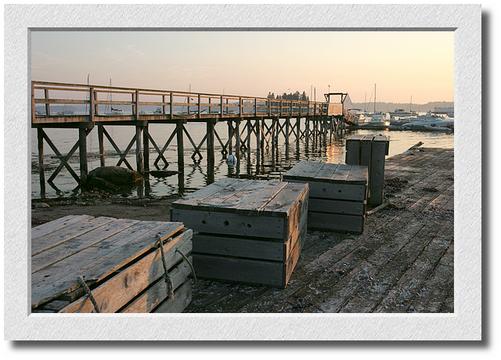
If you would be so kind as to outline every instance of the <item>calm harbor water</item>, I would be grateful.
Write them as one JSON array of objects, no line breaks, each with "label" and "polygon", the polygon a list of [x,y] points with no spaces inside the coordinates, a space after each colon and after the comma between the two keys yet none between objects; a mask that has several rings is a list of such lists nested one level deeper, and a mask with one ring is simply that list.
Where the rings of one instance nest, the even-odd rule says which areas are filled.
[{"label": "calm harbor water", "polygon": [[[302,140],[300,144],[299,157],[297,153],[294,138],[291,134],[289,153],[286,153],[283,136],[279,141],[279,161],[273,169],[271,158],[271,146],[265,153],[264,173],[273,176],[278,176],[280,172],[291,167],[300,159],[318,159],[334,163],[343,163],[345,155],[345,138],[333,139],[325,145],[312,150],[311,142],[308,150]],[[348,134],[378,134],[383,133],[390,137],[389,157],[401,153],[420,141],[427,147],[453,148],[454,142],[453,134],[430,132],[396,131],[357,130]],[[192,191],[206,185],[207,179],[206,158],[202,159],[198,164],[191,159],[193,148],[185,136],[185,191]],[[45,129],[48,135],[62,153],[66,154],[77,141],[77,131],[73,129]],[[67,170],[63,169],[56,178],[54,182],[60,193],[47,184],[46,187],[47,197],[69,196],[77,184]],[[159,179],[150,176],[151,196],[164,196],[178,193],[178,179],[176,175]],[[32,156],[32,165],[31,190],[32,198],[40,198],[39,178],[37,164],[37,146],[36,129],[31,132]],[[108,126],[108,131],[121,150],[125,149],[134,135],[134,128],[127,126]],[[215,180],[234,174],[235,169],[229,168],[221,153],[222,147],[216,139],[215,156],[216,160],[215,169]],[[99,166],[99,157],[97,135],[97,129],[93,129],[87,140],[89,166],[89,171]],[[150,134],[161,149],[174,129],[173,125],[155,125],[150,125]],[[45,153],[44,162],[46,166],[46,180],[52,173],[54,168],[58,166],[58,161],[47,144],[44,144]],[[205,124],[187,124],[187,129],[197,146],[205,134]],[[168,170],[177,170],[177,155],[175,136],[173,141],[164,155],[169,162]],[[110,143],[105,140],[106,165],[115,165],[120,158],[114,152]],[[224,144],[227,138],[227,129],[226,124],[218,124],[215,128]],[[78,149],[70,160],[70,164],[78,175],[79,171]],[[240,174],[247,175],[247,162],[246,158],[241,158]],[[150,170],[154,169],[153,163],[156,157],[156,153],[150,143]],[[127,157],[130,163],[135,166],[134,146]],[[251,161],[255,166],[255,152],[251,157]],[[205,145],[200,150],[205,158]],[[250,144],[255,149],[255,141]],[[163,167],[161,160],[158,166]]]}]

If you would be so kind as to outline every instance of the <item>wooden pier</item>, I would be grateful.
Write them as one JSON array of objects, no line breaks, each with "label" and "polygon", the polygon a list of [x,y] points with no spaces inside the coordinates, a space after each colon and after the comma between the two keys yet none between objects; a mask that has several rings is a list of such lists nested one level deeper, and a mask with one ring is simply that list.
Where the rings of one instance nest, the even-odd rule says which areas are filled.
[{"label": "wooden pier", "polygon": [[[215,149],[219,144],[223,158],[232,153],[237,158],[236,175],[240,175],[240,160],[245,158],[247,163],[247,175],[258,174],[263,171],[266,150],[271,151],[272,167],[277,165],[279,144],[282,137],[287,157],[294,144],[298,158],[300,142],[303,138],[307,147],[318,148],[326,143],[328,138],[345,130],[344,103],[347,93],[327,93],[329,102],[269,99],[262,97],[134,88],[33,81],[31,85],[31,126],[37,129],[38,164],[41,198],[46,197],[46,183],[58,191],[54,180],[64,167],[75,180],[77,191],[84,182],[88,173],[87,138],[96,126],[98,135],[100,166],[111,165],[125,166],[142,174],[144,178],[144,192],[149,192],[149,175],[151,162],[156,169],[169,167],[169,163],[164,154],[169,147],[175,144],[177,151],[177,167],[179,192],[183,194],[185,177],[185,150],[192,150],[192,161],[199,163],[205,158],[207,165],[207,184],[214,182]],[[48,128],[75,128],[78,132],[78,139],[67,154],[62,154],[43,129]],[[120,149],[108,131],[110,126],[130,126],[135,128],[135,133],[125,149]],[[51,175],[46,180],[44,168],[44,143],[50,147],[60,162]],[[207,133],[198,144],[186,128],[186,123],[205,123]],[[165,131],[170,134],[164,144],[160,144],[149,130],[149,124],[166,124]],[[109,142],[119,157],[117,164],[106,164],[105,141]],[[78,151],[79,160],[79,174],[69,165],[69,159]],[[131,164],[127,156],[135,148],[135,164]],[[55,111],[57,106],[65,106],[73,111]],[[219,135],[227,131],[227,138]]]},{"label": "wooden pier", "polygon": [[193,289],[193,299],[186,311],[191,312],[356,312],[454,312],[454,153],[452,149],[424,149],[415,149],[388,159],[386,164],[385,187],[387,202],[384,206],[369,211],[363,234],[357,236],[330,232],[308,231],[301,257],[286,289],[275,289],[264,286],[253,286],[227,282],[200,280]]}]

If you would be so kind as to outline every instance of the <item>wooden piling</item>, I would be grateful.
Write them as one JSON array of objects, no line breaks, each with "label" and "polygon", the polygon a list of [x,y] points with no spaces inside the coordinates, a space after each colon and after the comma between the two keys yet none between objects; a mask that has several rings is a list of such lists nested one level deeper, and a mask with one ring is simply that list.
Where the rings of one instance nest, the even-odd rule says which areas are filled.
[{"label": "wooden piling", "polygon": [[40,194],[41,198],[45,198],[46,195],[45,184],[44,159],[43,136],[43,128],[38,126],[37,131],[38,153],[38,166],[39,172],[40,190]]},{"label": "wooden piling", "polygon": [[[251,155],[252,157],[251,138],[252,136],[251,119],[247,120],[247,138],[246,143],[247,153],[247,174],[251,176],[252,170],[252,160]],[[256,109],[256,104],[255,107]]]},{"label": "wooden piling", "polygon": [[103,125],[99,125],[97,126],[98,134],[99,156],[100,158],[100,166],[103,167],[105,166],[104,144],[104,138],[103,129]]},{"label": "wooden piling", "polygon": [[184,193],[184,147],[183,130],[184,126],[182,120],[178,120],[176,124],[176,134],[177,146],[178,168],[178,190],[181,195]]},{"label": "wooden piling", "polygon": [[227,121],[228,133],[228,153],[229,155],[232,154],[233,140],[233,134],[234,136],[232,121],[231,119]]},{"label": "wooden piling", "polygon": [[235,122],[234,135],[235,133],[235,154],[237,161],[236,167],[236,171],[237,177],[240,173],[240,150],[241,144],[240,129],[240,125],[241,119],[237,119]]},{"label": "wooden piling", "polygon": [[210,184],[214,182],[215,174],[215,161],[214,132],[215,123],[212,119],[208,119],[206,123],[207,137],[207,184]]},{"label": "wooden piling", "polygon": [[290,135],[290,119],[288,116],[285,121],[285,157],[287,161],[289,159],[290,141],[289,137]]},{"label": "wooden piling", "polygon": [[144,165],[142,147],[142,133],[143,129],[142,125],[136,125],[136,130],[135,141],[136,145],[135,149],[136,159],[136,170],[143,175],[144,175]]},{"label": "wooden piling", "polygon": [[85,183],[88,174],[87,155],[87,146],[86,142],[87,130],[86,126],[80,126],[78,130],[79,130],[79,149],[80,171],[80,186]]},{"label": "wooden piling", "polygon": [[276,138],[276,130],[277,132],[276,126],[277,118],[273,118],[272,120],[271,141],[271,145],[272,165],[272,171],[274,171],[276,166],[276,159],[275,157],[277,149],[276,146],[275,142]]},{"label": "wooden piling", "polygon": [[260,174],[261,164],[262,142],[261,121],[259,118],[255,118],[256,139],[256,174]]},{"label": "wooden piling", "polygon": [[299,152],[300,154],[299,144],[301,137],[301,118],[299,115],[296,119],[296,159],[299,160]]}]

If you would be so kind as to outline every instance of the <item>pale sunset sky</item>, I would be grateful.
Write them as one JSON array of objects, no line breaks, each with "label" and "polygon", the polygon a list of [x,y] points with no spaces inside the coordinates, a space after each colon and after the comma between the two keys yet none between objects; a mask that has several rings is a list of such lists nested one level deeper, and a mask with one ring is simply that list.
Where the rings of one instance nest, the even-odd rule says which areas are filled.
[{"label": "pale sunset sky", "polygon": [[304,89],[309,96],[311,84],[317,88],[317,100],[323,100],[323,95],[331,84],[331,91],[349,92],[352,102],[363,102],[366,93],[368,100],[372,98],[374,83],[377,83],[377,100],[383,102],[395,102],[408,103],[412,95],[414,104],[432,101],[454,101],[454,32],[382,31],[371,32],[357,31],[136,31],[32,31],[31,36],[31,76],[33,80],[79,83],[85,83],[90,72],[90,84],[107,85],[111,77],[114,86],[138,87],[171,90],[188,90],[190,83],[192,91],[259,96],[266,96],[270,90],[277,94]]}]

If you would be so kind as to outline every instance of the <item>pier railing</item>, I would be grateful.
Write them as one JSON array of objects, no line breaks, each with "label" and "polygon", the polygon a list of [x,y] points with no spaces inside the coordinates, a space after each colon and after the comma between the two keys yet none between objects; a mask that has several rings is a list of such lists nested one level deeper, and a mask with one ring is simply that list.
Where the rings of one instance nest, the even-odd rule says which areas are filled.
[{"label": "pier railing", "polygon": [[78,123],[87,122],[102,123],[148,121],[157,122],[173,122],[183,119],[190,121],[209,119],[221,119],[236,118],[247,119],[267,117],[306,117],[327,115],[328,109],[328,104],[323,102],[277,99],[270,99],[262,97],[191,92],[109,86],[33,81],[31,85],[31,96],[32,124]]}]

